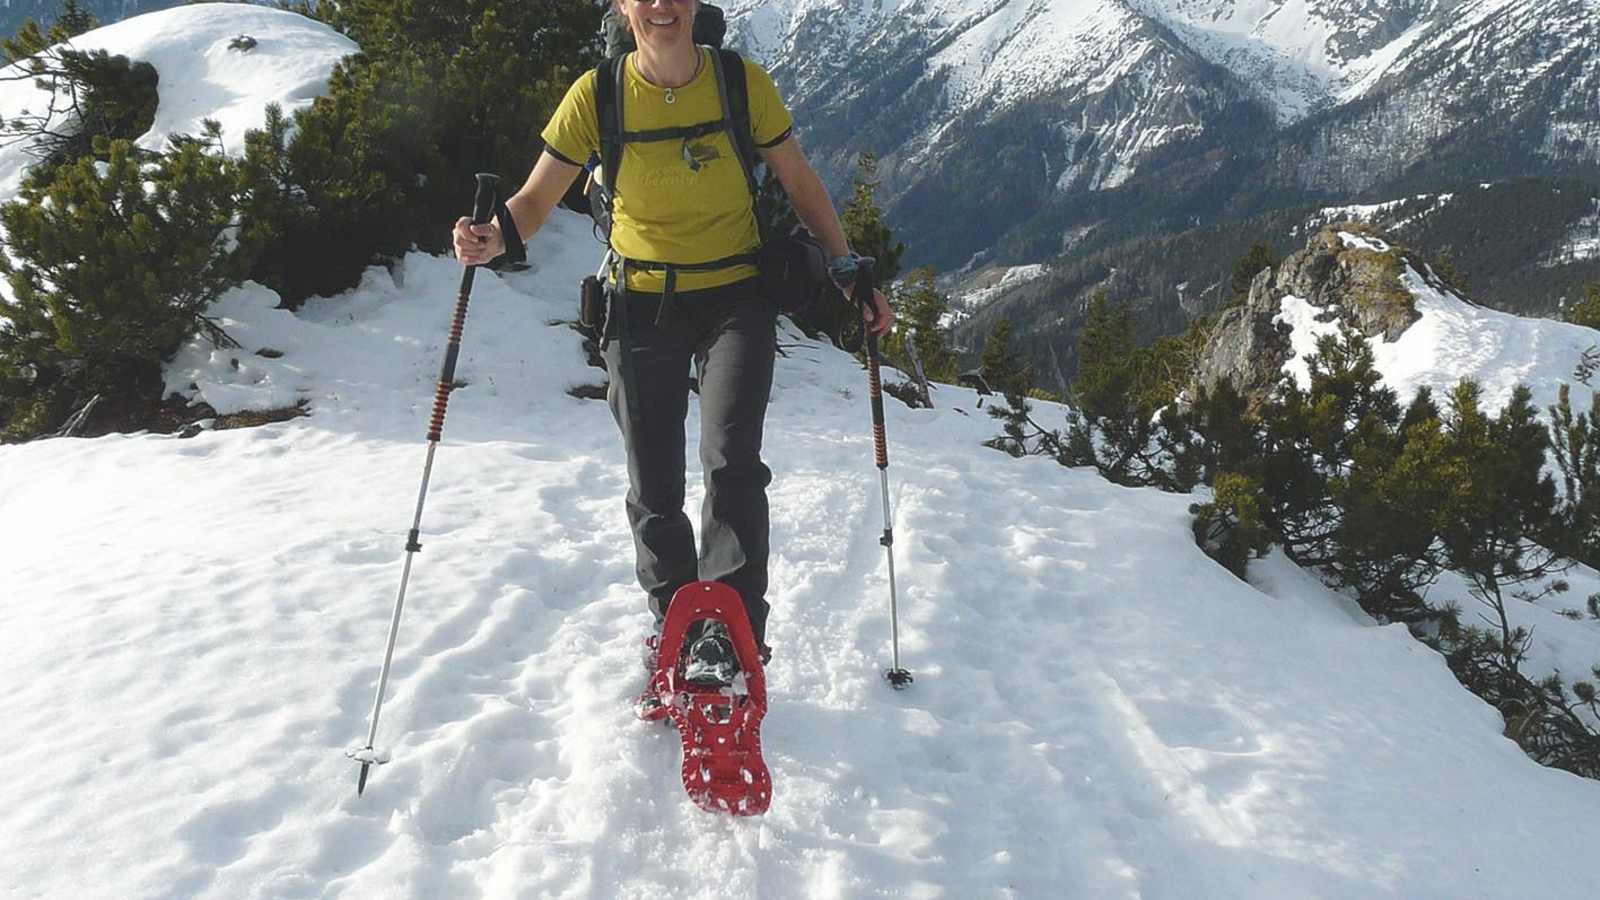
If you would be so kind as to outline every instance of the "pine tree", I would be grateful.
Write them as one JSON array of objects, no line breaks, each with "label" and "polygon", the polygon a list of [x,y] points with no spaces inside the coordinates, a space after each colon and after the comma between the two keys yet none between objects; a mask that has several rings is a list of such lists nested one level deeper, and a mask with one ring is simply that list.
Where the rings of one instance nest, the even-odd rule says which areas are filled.
[{"label": "pine tree", "polygon": [[41,27],[37,21],[31,19],[24,21],[10,38],[0,39],[0,61],[9,64],[37,55],[52,46],[62,43],[98,27],[98,20],[75,0],[65,0],[61,10],[48,28]]},{"label": "pine tree", "polygon": [[476,171],[497,171],[508,188],[522,184],[539,154],[537,133],[573,80],[599,59],[599,5],[586,0],[473,0],[450,4],[419,3],[414,0],[343,0],[337,3],[300,4],[296,9],[332,25],[362,46],[362,52],[337,65],[328,92],[295,116],[292,128],[257,140],[255,172],[273,172],[282,196],[300,197],[304,210],[273,203],[280,220],[255,230],[258,236],[277,235],[277,243],[264,246],[259,276],[294,306],[311,294],[336,292],[354,285],[369,264],[390,261],[413,247],[440,252],[448,247],[450,224],[469,207]]},{"label": "pine tree", "polygon": [[1209,503],[1191,505],[1190,512],[1195,516],[1192,525],[1197,545],[1210,556],[1242,579],[1246,578],[1249,559],[1263,557],[1271,543],[1271,532],[1266,526],[1262,511],[1264,505],[1259,481],[1251,476],[1233,472],[1222,472],[1217,476],[1213,488],[1213,498]]},{"label": "pine tree", "polygon": [[900,272],[899,261],[905,250],[905,244],[894,240],[892,231],[884,220],[876,199],[876,192],[881,183],[877,178],[877,162],[874,154],[864,153],[858,158],[857,173],[853,180],[852,193],[841,215],[841,222],[846,237],[855,253],[875,258],[874,276],[876,283],[885,285],[893,282]]},{"label": "pine tree", "polygon": [[1591,566],[1600,565],[1600,394],[1591,394],[1591,410],[1573,415],[1569,385],[1562,384],[1557,403],[1549,408],[1552,452],[1563,482],[1558,528],[1549,542],[1579,561]]},{"label": "pine tree", "polygon": [[1157,363],[1158,353],[1152,348],[1140,348],[1135,341],[1132,311],[1127,304],[1112,303],[1102,295],[1091,299],[1087,320],[1079,336],[1077,376],[1070,388],[1075,410],[1069,414],[1066,449],[1069,465],[1094,465],[1108,479],[1124,485],[1150,485],[1173,491],[1187,491],[1200,481],[1206,457],[1186,417],[1170,404],[1174,393],[1165,390],[1166,373]]},{"label": "pine tree", "polygon": [[1368,343],[1359,333],[1347,332],[1320,338],[1317,353],[1308,359],[1311,386],[1305,390],[1286,377],[1274,401],[1264,410],[1266,452],[1261,460],[1263,488],[1270,502],[1266,516],[1281,536],[1288,555],[1305,566],[1327,566],[1335,560],[1337,511],[1334,479],[1342,474],[1360,442],[1375,439],[1396,426],[1401,415],[1395,394],[1383,386]]},{"label": "pine tree", "polygon": [[1544,472],[1549,437],[1531,402],[1531,392],[1520,384],[1499,416],[1490,416],[1481,409],[1481,387],[1466,379],[1452,392],[1445,422],[1449,451],[1450,492],[1436,522],[1449,567],[1468,578],[1476,598],[1495,612],[1501,632],[1504,661],[1514,669],[1516,636],[1505,612],[1506,592],[1514,585],[1540,578],[1558,568],[1557,555],[1536,542],[1549,535],[1556,513],[1554,480]]},{"label": "pine tree", "polygon": [[15,299],[0,330],[0,428],[9,438],[25,438],[55,428],[70,409],[99,394],[109,416],[127,417],[161,399],[160,362],[199,330],[224,339],[204,314],[213,299],[241,278],[248,259],[231,241],[239,181],[233,163],[198,141],[187,142],[149,164],[142,164],[130,142],[118,141],[102,146],[105,164],[88,157],[60,168],[50,185],[25,187],[21,200],[0,207],[9,254],[0,254],[0,274],[7,278]]},{"label": "pine tree", "polygon": [[1264,269],[1276,267],[1279,260],[1270,246],[1258,242],[1253,244],[1244,256],[1236,263],[1232,273],[1231,284],[1232,296],[1237,299],[1247,295],[1252,281]]},{"label": "pine tree", "polygon": [[64,0],[61,11],[51,25],[51,39],[57,42],[70,39],[99,27],[99,21],[91,12],[83,8],[77,0]]},{"label": "pine tree", "polygon": [[0,146],[21,142],[35,162],[28,175],[45,182],[54,177],[54,167],[93,153],[96,140],[136,139],[152,127],[158,103],[157,72],[151,63],[108,54],[105,50],[81,50],[63,43],[84,21],[80,9],[64,24],[59,22],[43,34],[31,20],[11,39],[0,41],[0,54],[17,62],[0,81],[30,80],[46,95],[8,119],[0,119]]},{"label": "pine tree", "polygon": [[1591,328],[1600,329],[1600,282],[1591,282],[1586,285],[1585,298],[1567,307],[1563,310],[1563,318],[1568,322]]},{"label": "pine tree", "polygon": [[948,329],[941,323],[949,308],[949,298],[936,287],[933,269],[919,268],[911,271],[893,292],[896,315],[895,331],[884,341],[883,350],[890,363],[903,371],[911,371],[907,342],[910,338],[924,374],[931,381],[953,383],[957,374],[957,357],[948,345]]},{"label": "pine tree", "polygon": [[990,388],[999,394],[1024,396],[1032,385],[1033,374],[1030,366],[1025,364],[1019,354],[1014,353],[1011,347],[1011,322],[1003,317],[997,321],[987,336],[983,346],[980,364],[981,375]]},{"label": "pine tree", "polygon": [[1248,402],[1238,391],[1229,379],[1224,378],[1212,388],[1198,387],[1190,413],[1190,421],[1195,432],[1203,438],[1202,481],[1211,485],[1223,471],[1252,476],[1259,486],[1259,460],[1263,452],[1262,442],[1263,434],[1259,418],[1251,413]]},{"label": "pine tree", "polygon": [[1075,407],[1090,419],[1119,419],[1129,417],[1138,402],[1136,394],[1139,349],[1135,340],[1132,312],[1127,304],[1112,303],[1101,293],[1090,300],[1087,317],[1078,338],[1078,371],[1072,385],[1071,397]]}]

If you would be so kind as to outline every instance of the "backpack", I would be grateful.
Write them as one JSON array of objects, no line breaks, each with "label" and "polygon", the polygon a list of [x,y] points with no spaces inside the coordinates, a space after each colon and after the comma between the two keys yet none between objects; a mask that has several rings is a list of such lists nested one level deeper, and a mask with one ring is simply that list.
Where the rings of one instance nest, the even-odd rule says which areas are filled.
[{"label": "backpack", "polygon": [[[600,140],[598,172],[591,171],[587,193],[597,230],[609,240],[612,207],[625,144],[637,142],[678,141],[726,131],[745,176],[761,241],[765,243],[764,225],[755,207],[760,183],[756,173],[760,160],[755,145],[749,113],[748,93],[743,62],[735,51],[713,47],[711,59],[721,104],[722,118],[693,125],[638,132],[624,131],[622,124],[624,116],[619,87],[622,82],[626,53],[604,61],[595,69],[595,94]],[[735,264],[730,261],[717,267]]]},{"label": "backpack", "polygon": [[[754,140],[744,62],[737,52],[720,47],[727,27],[721,9],[701,2],[694,24],[694,43],[712,47],[711,61],[721,103],[722,118],[694,125],[640,132],[625,132],[620,91],[626,54],[634,49],[632,38],[609,7],[602,21],[608,58],[595,68],[595,96],[601,148],[598,160],[591,158],[588,176],[575,182],[574,189],[581,185],[581,200],[574,200],[572,190],[562,205],[592,217],[597,237],[608,246],[606,264],[615,258],[624,270],[629,267],[666,272],[665,297],[674,294],[677,271],[710,271],[748,263],[758,268],[765,292],[781,312],[787,313],[809,333],[826,333],[836,345],[852,352],[859,348],[862,334],[851,318],[830,307],[844,306],[819,302],[831,290],[826,255],[814,237],[801,226],[787,236],[771,238],[759,208],[761,162]],[[674,140],[704,136],[726,131],[745,175],[760,244],[758,252],[739,254],[703,264],[674,264],[645,260],[623,259],[611,248],[610,233],[617,180],[625,143]],[[585,286],[588,307],[597,306],[592,293],[598,289],[598,277],[594,286]]]},{"label": "backpack", "polygon": [[[606,61],[614,60],[636,49],[636,41],[617,15],[614,7],[608,3],[601,19],[601,33]],[[720,49],[726,34],[726,23],[723,11],[717,6],[702,2],[695,16],[692,36],[695,44]],[[563,208],[594,217],[604,204],[597,202],[597,190],[593,179],[586,177],[575,181],[565,194],[560,204]],[[592,157],[587,168],[592,173],[599,160]],[[610,227],[597,221],[597,234]]]}]

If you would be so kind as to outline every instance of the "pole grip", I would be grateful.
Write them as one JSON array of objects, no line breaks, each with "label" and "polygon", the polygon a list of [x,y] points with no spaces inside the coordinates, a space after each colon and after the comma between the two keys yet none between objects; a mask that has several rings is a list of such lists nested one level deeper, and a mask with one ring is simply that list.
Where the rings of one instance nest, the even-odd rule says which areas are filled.
[{"label": "pole grip", "polygon": [[[476,268],[468,265],[463,273],[457,303],[454,312],[445,355],[438,382],[427,437],[430,442],[442,440],[442,433],[450,393],[455,380],[455,371]],[[491,173],[477,173],[472,220],[473,224],[486,224],[492,216],[497,202],[498,175]]]},{"label": "pole grip", "polygon": [[496,204],[499,176],[492,173],[477,173],[475,177],[477,183],[475,193],[472,223],[476,225],[487,224],[494,212]]}]

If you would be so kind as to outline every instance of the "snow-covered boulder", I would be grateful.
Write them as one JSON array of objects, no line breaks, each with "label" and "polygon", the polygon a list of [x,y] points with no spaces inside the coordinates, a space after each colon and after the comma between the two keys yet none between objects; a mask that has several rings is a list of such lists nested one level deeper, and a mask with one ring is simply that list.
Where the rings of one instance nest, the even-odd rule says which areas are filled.
[{"label": "snow-covered boulder", "polygon": [[1257,274],[1244,303],[1221,313],[1201,357],[1195,380],[1209,389],[1226,377],[1245,395],[1261,399],[1286,371],[1308,385],[1307,359],[1316,352],[1317,338],[1346,329],[1362,333],[1372,344],[1378,369],[1404,402],[1425,385],[1441,397],[1465,376],[1482,384],[1486,406],[1502,406],[1517,383],[1528,384],[1540,409],[1554,402],[1561,383],[1574,382],[1573,370],[1585,350],[1600,341],[1600,332],[1563,322],[1505,314],[1476,305],[1441,278],[1427,262],[1366,225],[1344,223],[1324,227],[1274,269]]},{"label": "snow-covered boulder", "polygon": [[[210,118],[221,124],[224,150],[234,154],[243,153],[245,131],[263,126],[267,104],[276,102],[290,116],[325,92],[336,62],[360,48],[321,22],[281,9],[231,3],[204,3],[147,13],[85,33],[69,42],[72,48],[86,51],[99,50],[153,65],[159,74],[159,102],[153,126],[135,141],[140,147],[158,151],[173,134],[201,134],[203,121]],[[28,110],[38,115],[49,108],[49,95],[28,78],[9,80],[19,69],[12,67],[0,72],[0,118],[11,119]],[[35,161],[28,142],[0,147],[0,202],[14,197],[27,167]]]}]

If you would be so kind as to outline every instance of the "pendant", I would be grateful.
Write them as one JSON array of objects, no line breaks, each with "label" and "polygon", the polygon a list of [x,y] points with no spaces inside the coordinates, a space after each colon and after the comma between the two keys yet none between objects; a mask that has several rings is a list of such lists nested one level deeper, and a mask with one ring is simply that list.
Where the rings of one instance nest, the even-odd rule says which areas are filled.
[{"label": "pendant", "polygon": [[665,102],[670,105],[675,104],[675,96],[672,88],[667,88],[665,94]]}]

